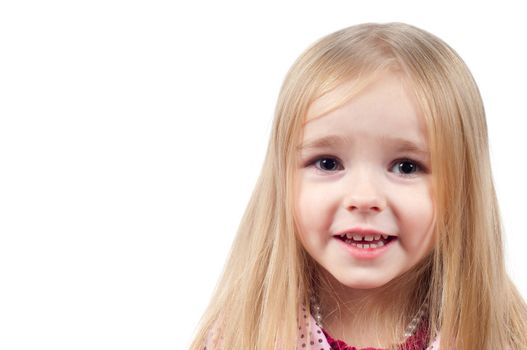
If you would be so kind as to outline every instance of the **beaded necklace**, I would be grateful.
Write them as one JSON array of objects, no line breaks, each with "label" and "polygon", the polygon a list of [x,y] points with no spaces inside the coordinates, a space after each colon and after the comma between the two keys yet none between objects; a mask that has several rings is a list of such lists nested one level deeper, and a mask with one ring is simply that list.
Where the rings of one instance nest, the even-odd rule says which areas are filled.
[{"label": "beaded necklace", "polygon": [[[406,328],[403,337],[403,342],[406,342],[408,338],[412,336],[415,332],[423,317],[428,309],[428,305],[425,301],[418,311]],[[313,296],[310,297],[311,303],[311,312],[317,324],[321,327],[323,327],[321,312],[321,308],[319,303],[317,299]]]}]

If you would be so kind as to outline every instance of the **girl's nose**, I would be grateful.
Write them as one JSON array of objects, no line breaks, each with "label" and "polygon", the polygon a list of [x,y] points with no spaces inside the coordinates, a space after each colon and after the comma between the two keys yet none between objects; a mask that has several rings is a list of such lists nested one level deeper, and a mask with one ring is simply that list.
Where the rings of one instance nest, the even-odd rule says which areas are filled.
[{"label": "girl's nose", "polygon": [[372,177],[367,174],[363,174],[363,176],[355,177],[355,180],[348,183],[347,193],[348,193],[344,200],[346,208],[351,211],[364,212],[379,212],[384,210],[386,206],[386,200],[378,183]]},{"label": "girl's nose", "polygon": [[369,211],[376,212],[381,212],[385,207],[384,202],[377,196],[359,197],[361,196],[353,196],[348,199],[346,207],[351,211],[356,211],[362,213],[371,212]]}]

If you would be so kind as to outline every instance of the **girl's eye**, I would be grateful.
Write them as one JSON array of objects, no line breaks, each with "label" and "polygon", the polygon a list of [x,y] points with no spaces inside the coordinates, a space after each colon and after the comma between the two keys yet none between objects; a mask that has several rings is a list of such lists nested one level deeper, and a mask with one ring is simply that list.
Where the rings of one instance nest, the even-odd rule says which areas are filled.
[{"label": "girl's eye", "polygon": [[[419,162],[409,159],[399,159],[392,162],[391,170],[395,173],[400,174],[405,177],[412,177],[417,173],[425,171],[425,169]],[[334,172],[342,169],[340,161],[333,157],[327,156],[323,156],[314,159],[306,164],[309,166],[314,165],[318,169],[324,172]]]},{"label": "girl's eye", "polygon": [[330,157],[320,157],[308,163],[315,165],[316,168],[321,170],[323,171],[327,171],[331,172],[339,169],[340,165],[339,161],[334,158]]},{"label": "girl's eye", "polygon": [[396,174],[397,173],[398,173],[404,176],[411,176],[418,172],[422,172],[424,170],[420,163],[409,159],[399,159],[401,160],[397,160],[393,163],[392,168]]}]

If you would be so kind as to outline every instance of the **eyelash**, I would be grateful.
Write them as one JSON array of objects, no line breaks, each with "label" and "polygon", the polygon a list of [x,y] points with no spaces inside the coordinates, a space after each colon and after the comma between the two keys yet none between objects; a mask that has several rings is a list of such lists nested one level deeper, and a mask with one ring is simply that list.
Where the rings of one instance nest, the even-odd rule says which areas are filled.
[{"label": "eyelash", "polygon": [[[427,171],[426,167],[423,166],[421,162],[411,159],[412,158],[402,157],[404,158],[399,158],[395,160],[391,163],[390,170],[397,164],[407,162],[416,165],[417,169],[415,172],[409,174],[399,173],[403,177],[414,177],[418,173],[426,173]],[[341,163],[339,159],[331,156],[317,156],[306,163],[306,167],[314,166],[321,160],[328,159],[335,160],[340,167]],[[323,170],[317,167],[315,167],[319,170],[323,172],[335,172],[328,170]]]}]

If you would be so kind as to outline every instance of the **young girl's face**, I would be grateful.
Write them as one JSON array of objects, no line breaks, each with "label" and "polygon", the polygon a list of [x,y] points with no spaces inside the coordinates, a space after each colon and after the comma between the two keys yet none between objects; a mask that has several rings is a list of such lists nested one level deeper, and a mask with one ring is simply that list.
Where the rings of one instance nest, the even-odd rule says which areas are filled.
[{"label": "young girl's face", "polygon": [[340,99],[354,81],[346,83],[315,101],[308,110],[297,170],[297,187],[295,197],[295,216],[303,246],[312,257],[342,284],[352,288],[371,288],[380,287],[411,268],[431,251],[433,244],[433,226],[435,218],[432,196],[429,152],[426,137],[426,127],[403,83],[402,78],[396,74],[386,73],[339,108],[321,116],[320,112]]}]

